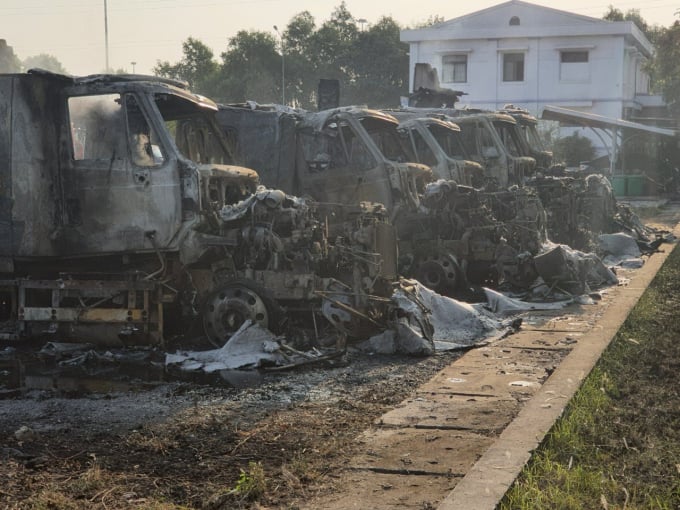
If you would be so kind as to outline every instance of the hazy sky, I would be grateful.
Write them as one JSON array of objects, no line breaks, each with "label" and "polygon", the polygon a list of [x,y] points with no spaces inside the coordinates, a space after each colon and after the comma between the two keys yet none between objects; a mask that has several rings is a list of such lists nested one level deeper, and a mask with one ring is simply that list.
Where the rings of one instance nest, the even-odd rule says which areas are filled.
[{"label": "hazy sky", "polygon": [[[212,48],[216,56],[226,49],[228,39],[241,29],[253,29],[274,32],[273,25],[283,29],[295,14],[308,9],[320,25],[342,0],[108,0],[109,58],[111,68],[133,71],[133,61],[136,73],[150,73],[158,60],[178,61],[181,57],[181,44],[189,36],[197,38]],[[0,0],[0,38],[5,38],[20,59],[43,53],[55,55],[70,74],[77,75],[100,73],[105,67],[104,0]],[[389,15],[403,25],[421,22],[433,14],[450,19],[501,3],[497,1],[479,0],[475,2],[422,0],[346,0],[347,7],[355,18],[375,22],[381,15]],[[643,18],[649,22],[668,26],[676,19],[675,12],[680,9],[680,1],[660,0],[633,1],[627,0],[573,0],[543,1],[537,0],[533,3],[600,18],[611,4],[623,11],[638,8]]]}]

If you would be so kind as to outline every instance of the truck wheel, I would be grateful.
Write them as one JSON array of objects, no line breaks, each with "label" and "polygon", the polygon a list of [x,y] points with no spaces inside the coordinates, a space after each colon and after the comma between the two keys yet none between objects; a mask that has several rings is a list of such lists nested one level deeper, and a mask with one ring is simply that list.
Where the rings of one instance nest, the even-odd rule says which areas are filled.
[{"label": "truck wheel", "polygon": [[233,282],[224,285],[211,295],[207,299],[203,309],[203,322],[205,334],[210,342],[216,347],[222,347],[229,339],[248,320],[268,329],[273,322],[271,303],[261,295],[264,294],[242,283]]},{"label": "truck wheel", "polygon": [[462,283],[461,270],[457,261],[452,255],[442,255],[438,254],[429,257],[421,262],[418,267],[416,279],[429,288],[443,295],[451,295]]}]

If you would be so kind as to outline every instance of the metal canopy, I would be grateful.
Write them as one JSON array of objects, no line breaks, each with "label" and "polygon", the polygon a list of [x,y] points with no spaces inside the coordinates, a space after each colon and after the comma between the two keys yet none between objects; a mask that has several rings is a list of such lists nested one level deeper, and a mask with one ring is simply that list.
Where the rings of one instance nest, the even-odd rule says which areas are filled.
[{"label": "metal canopy", "polygon": [[[599,115],[550,105],[546,105],[541,114],[541,119],[556,121],[565,124],[589,127],[600,139],[608,152],[610,163],[610,173],[614,175],[614,167],[620,151],[624,144],[636,135],[630,136],[626,139],[622,139],[622,130],[627,129],[673,137],[677,135],[677,131],[625,120],[611,118]],[[600,131],[609,137],[610,143],[606,142]]]},{"label": "metal canopy", "polygon": [[555,106],[546,105],[542,112],[541,118],[545,120],[552,120],[567,123],[571,123],[589,127],[604,129],[617,128],[622,128],[645,131],[668,136],[675,136],[676,132],[674,130],[656,127],[620,119],[616,119],[603,116]]}]

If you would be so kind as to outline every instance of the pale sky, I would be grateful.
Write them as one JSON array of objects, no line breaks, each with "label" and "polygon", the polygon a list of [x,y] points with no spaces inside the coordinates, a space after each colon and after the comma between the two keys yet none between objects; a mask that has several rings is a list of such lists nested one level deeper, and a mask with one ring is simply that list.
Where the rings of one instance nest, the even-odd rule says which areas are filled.
[{"label": "pale sky", "polygon": [[[305,10],[310,11],[319,25],[328,18],[341,0],[108,0],[109,63],[111,68],[125,70],[136,73],[149,74],[158,60],[168,60],[173,63],[182,58],[181,45],[188,37],[197,38],[210,47],[217,57],[226,49],[228,39],[244,28],[268,31],[275,35],[273,24],[282,30],[294,15]],[[104,0],[0,0],[0,39],[4,38],[20,59],[43,53],[53,54],[72,75],[84,75],[102,72],[105,67]],[[390,16],[403,25],[412,25],[436,14],[448,20],[504,2],[496,0],[479,0],[475,2],[423,0],[346,0],[346,5],[354,17],[372,23],[384,15]],[[677,19],[674,13],[680,9],[680,0],[647,0],[643,2],[627,0],[569,0],[545,1],[537,0],[532,3],[594,17],[600,18],[611,4],[623,11],[636,7],[647,22],[667,26]]]}]

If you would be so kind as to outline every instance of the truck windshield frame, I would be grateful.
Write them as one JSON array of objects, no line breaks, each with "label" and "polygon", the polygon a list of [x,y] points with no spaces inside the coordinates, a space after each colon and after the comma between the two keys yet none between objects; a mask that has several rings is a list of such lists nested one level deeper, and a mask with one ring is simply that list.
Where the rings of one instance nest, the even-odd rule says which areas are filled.
[{"label": "truck windshield frame", "polygon": [[367,116],[360,119],[360,123],[381,155],[388,160],[394,162],[405,162],[409,161],[409,156],[403,145],[397,129],[399,124],[385,121],[379,118],[371,117]]},{"label": "truck windshield frame", "polygon": [[234,159],[229,149],[228,144],[214,117],[214,111],[206,109],[191,101],[174,94],[164,93],[156,93],[153,98],[169,137],[172,139],[181,155],[197,164],[234,165]]},{"label": "truck windshield frame", "polygon": [[144,111],[138,98],[132,93],[101,93],[97,94],[72,95],[67,98],[72,153],[71,157],[75,162],[86,161],[90,164],[100,161],[110,164],[116,160],[128,159],[137,167],[152,168],[161,166],[167,158],[158,134]]},{"label": "truck windshield frame", "polygon": [[438,125],[430,124],[428,129],[444,152],[449,158],[457,160],[466,160],[470,159],[462,143],[460,132]]}]

